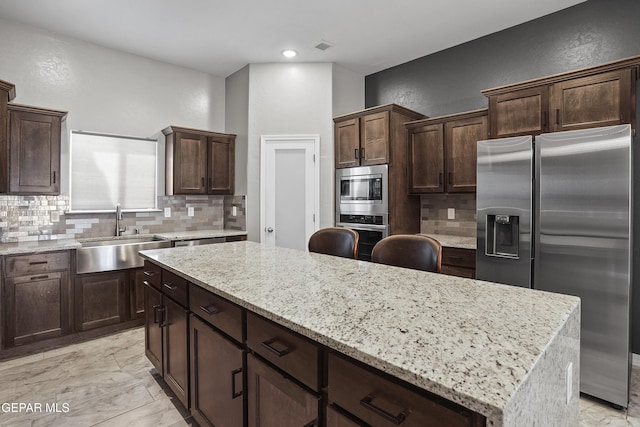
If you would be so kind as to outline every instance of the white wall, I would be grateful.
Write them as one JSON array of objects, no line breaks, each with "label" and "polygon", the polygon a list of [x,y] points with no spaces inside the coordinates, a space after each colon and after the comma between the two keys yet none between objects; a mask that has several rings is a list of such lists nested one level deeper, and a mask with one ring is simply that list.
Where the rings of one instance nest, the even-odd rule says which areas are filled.
[{"label": "white wall", "polygon": [[153,136],[169,124],[224,132],[225,82],[223,78],[109,49],[14,22],[0,19],[0,79],[16,85],[16,98],[12,102],[68,111],[62,149],[62,186],[64,194],[68,185],[68,130],[73,129],[137,136]]},{"label": "white wall", "polygon": [[249,240],[259,241],[260,237],[260,135],[313,134],[320,134],[320,170],[321,176],[320,199],[320,227],[333,225],[333,192],[331,186],[323,186],[324,179],[333,174],[332,78],[332,63],[279,63],[277,64],[251,64],[249,80],[248,148],[247,163],[247,228]]},{"label": "white wall", "polygon": [[235,153],[236,157],[235,178],[235,193],[241,195],[247,195],[247,180],[248,126],[249,90],[249,66],[247,65],[241,69],[226,78],[225,95],[226,93],[225,110],[225,126],[226,132],[236,134],[236,146]]},{"label": "white wall", "polygon": [[332,113],[334,117],[350,113],[364,109],[365,103],[365,76],[347,69],[334,63],[333,68],[333,79],[332,83],[333,93],[333,111]]}]

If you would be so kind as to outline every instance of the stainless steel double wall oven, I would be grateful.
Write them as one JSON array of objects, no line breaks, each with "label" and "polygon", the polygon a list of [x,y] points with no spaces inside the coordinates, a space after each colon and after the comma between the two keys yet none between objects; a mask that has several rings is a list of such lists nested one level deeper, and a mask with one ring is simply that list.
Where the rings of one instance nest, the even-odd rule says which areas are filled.
[{"label": "stainless steel double wall oven", "polygon": [[389,235],[389,225],[388,218],[389,214],[388,195],[388,165],[380,165],[338,169],[336,173],[336,226],[350,228],[359,233],[358,259],[370,261],[372,248],[378,241]]}]

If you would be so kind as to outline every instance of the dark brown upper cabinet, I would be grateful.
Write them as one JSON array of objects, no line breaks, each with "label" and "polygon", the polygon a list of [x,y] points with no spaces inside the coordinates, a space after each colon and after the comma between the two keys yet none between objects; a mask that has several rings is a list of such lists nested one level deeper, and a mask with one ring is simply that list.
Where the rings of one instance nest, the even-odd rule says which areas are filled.
[{"label": "dark brown upper cabinet", "polygon": [[166,175],[165,191],[167,195],[182,194],[223,194],[230,195],[234,194],[235,162],[235,135],[169,126],[162,131],[166,138]]},{"label": "dark brown upper cabinet", "polygon": [[335,168],[342,168],[383,164],[390,164],[394,161],[393,148],[395,144],[403,145],[405,138],[403,124],[408,121],[420,119],[424,117],[423,115],[395,104],[383,105],[334,118],[335,140]]},{"label": "dark brown upper cabinet", "polygon": [[47,194],[54,195],[60,193],[60,162],[61,130],[62,122],[66,117],[66,112],[14,104],[8,104],[9,128],[8,150],[1,149],[8,160],[8,173],[0,175],[0,192],[15,194]]},{"label": "dark brown upper cabinet", "polygon": [[522,135],[536,135],[540,133],[573,130],[629,123],[634,131],[636,126],[635,111],[636,106],[635,89],[640,57],[634,57],[593,67],[487,90],[482,92],[489,100],[489,118],[490,138],[497,138]]},{"label": "dark brown upper cabinet", "polygon": [[421,194],[439,192],[476,192],[476,144],[478,140],[488,139],[488,131],[487,110],[483,109],[469,112],[410,122],[405,124],[408,134],[409,168],[409,192],[413,194]]}]

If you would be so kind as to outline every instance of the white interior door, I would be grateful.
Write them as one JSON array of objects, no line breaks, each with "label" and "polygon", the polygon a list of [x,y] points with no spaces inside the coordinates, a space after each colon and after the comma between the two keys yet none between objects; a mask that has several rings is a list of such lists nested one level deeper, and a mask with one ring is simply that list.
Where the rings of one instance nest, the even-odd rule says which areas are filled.
[{"label": "white interior door", "polygon": [[302,250],[306,250],[309,237],[317,228],[319,221],[319,168],[317,163],[319,144],[319,135],[307,135],[303,136],[261,136],[261,242],[269,245]]}]

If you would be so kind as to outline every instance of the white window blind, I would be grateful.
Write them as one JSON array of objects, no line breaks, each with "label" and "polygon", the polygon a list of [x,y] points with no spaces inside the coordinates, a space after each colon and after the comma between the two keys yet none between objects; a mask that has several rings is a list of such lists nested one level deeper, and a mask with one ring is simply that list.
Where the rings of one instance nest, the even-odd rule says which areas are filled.
[{"label": "white window blind", "polygon": [[70,208],[71,212],[88,211],[113,211],[118,202],[123,210],[149,210],[157,208],[156,188],[157,176],[157,139],[102,134],[72,130],[70,145]]}]

